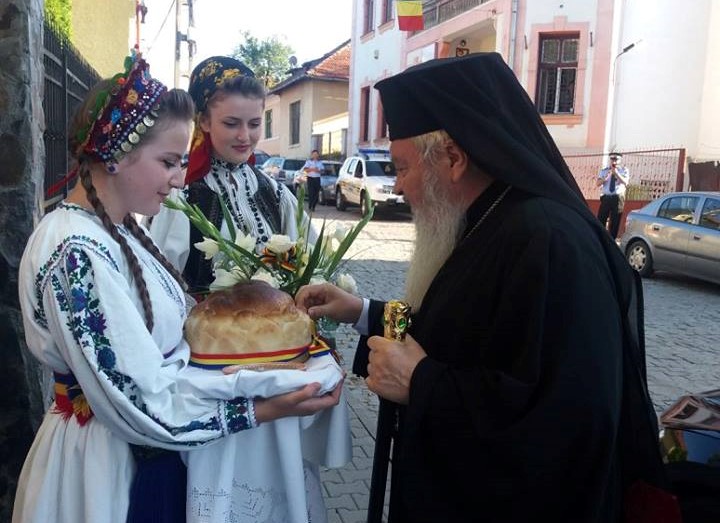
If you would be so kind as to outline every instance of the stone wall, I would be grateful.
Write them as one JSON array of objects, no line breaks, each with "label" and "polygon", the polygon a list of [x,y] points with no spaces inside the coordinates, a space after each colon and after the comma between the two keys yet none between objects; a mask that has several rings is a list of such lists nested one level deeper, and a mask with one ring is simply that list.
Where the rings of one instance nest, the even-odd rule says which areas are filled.
[{"label": "stone wall", "polygon": [[41,204],[44,164],[43,130],[44,122],[42,103],[43,77],[42,0],[0,0],[0,121],[0,236],[0,333],[3,374],[0,380],[0,489],[0,522],[9,521],[19,472],[44,410],[43,375],[35,361],[26,351],[17,291],[18,267],[24,247],[42,208]]}]

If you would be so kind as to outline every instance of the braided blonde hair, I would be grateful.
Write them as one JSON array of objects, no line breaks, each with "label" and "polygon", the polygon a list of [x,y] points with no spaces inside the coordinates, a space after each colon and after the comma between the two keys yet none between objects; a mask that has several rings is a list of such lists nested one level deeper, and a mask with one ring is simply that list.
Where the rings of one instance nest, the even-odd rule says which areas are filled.
[{"label": "braided blonde hair", "polygon": [[[90,172],[91,159],[80,153],[77,141],[72,138],[69,142],[70,151],[78,163],[80,182],[85,190],[89,202],[105,228],[119,245],[128,263],[141,299],[147,328],[151,333],[154,326],[154,319],[152,305],[140,262],[125,238],[106,212],[93,184]],[[158,128],[167,127],[161,122],[190,122],[194,112],[193,99],[184,91],[172,89],[160,97],[157,122],[143,137],[142,142],[129,154],[133,154],[151,140],[153,135],[159,132]],[[181,274],[161,252],[138,224],[135,218],[128,214],[123,218],[123,224],[148,252],[169,272],[182,288],[186,290],[186,285]],[[92,91],[75,115],[71,129],[71,137],[77,136],[77,131],[87,124],[89,112],[88,108],[93,106],[98,93],[108,85],[109,80],[102,80]]]}]

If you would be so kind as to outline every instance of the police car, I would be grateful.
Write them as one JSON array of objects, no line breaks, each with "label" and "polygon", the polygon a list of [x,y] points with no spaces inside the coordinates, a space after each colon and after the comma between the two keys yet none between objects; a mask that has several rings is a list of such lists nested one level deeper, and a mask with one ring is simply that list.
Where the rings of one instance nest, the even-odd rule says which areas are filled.
[{"label": "police car", "polygon": [[393,191],[396,179],[396,173],[395,168],[390,159],[390,152],[386,149],[360,149],[358,154],[347,158],[341,166],[336,187],[335,200],[336,208],[340,211],[344,211],[350,206],[360,206],[363,215],[367,213],[365,195],[369,194],[369,198],[376,207],[391,207],[400,210],[408,210],[408,206],[401,195],[396,195]]}]

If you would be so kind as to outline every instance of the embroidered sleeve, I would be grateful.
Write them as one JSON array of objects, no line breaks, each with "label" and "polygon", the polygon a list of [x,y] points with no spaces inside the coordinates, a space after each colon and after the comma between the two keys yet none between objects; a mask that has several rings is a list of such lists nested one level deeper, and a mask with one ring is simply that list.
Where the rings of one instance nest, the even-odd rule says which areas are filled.
[{"label": "embroidered sleeve", "polygon": [[158,214],[154,216],[149,226],[150,236],[166,257],[181,273],[184,269],[190,252],[190,223],[186,215],[179,211],[173,210],[163,206]]},{"label": "embroidered sleeve", "polygon": [[178,449],[187,448],[216,440],[224,435],[254,427],[252,413],[245,398],[226,400],[200,398],[180,386],[179,365],[164,365],[161,351],[144,325],[144,317],[134,288],[108,253],[99,246],[80,241],[73,241],[59,248],[55,257],[48,262],[36,279],[37,291],[42,298],[36,316],[46,318],[46,324],[66,362],[78,381],[96,418],[131,443]]}]

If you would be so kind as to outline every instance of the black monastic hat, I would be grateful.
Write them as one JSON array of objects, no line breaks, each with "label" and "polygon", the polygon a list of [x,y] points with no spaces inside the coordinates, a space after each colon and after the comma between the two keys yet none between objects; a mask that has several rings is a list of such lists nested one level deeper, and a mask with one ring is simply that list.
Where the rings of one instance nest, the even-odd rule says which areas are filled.
[{"label": "black monastic hat", "polygon": [[532,101],[511,70],[498,53],[474,53],[466,56],[432,60],[409,68],[398,74],[380,81],[374,86],[380,93],[391,140],[407,138],[442,129],[491,177],[534,194],[542,195],[569,205],[580,212],[586,219],[596,221],[587,206],[576,182]]}]

